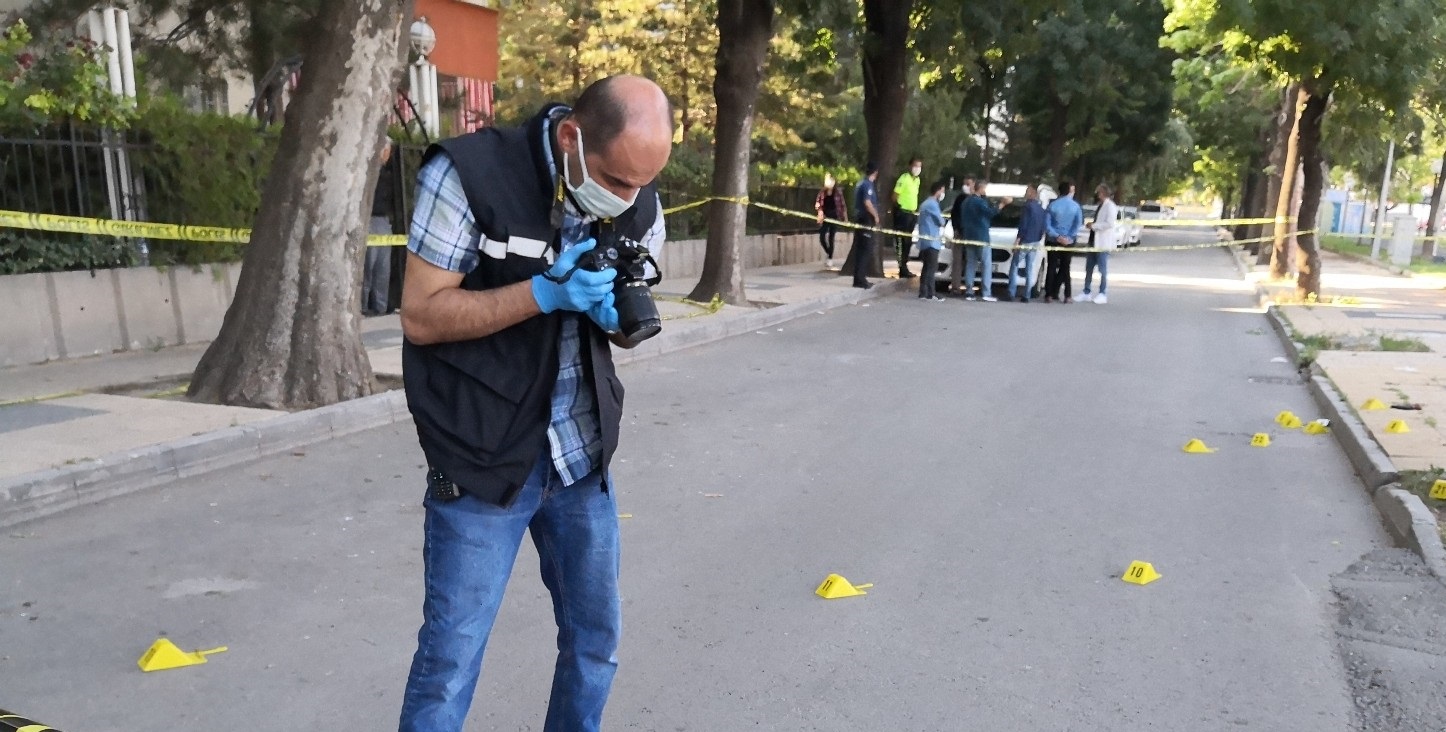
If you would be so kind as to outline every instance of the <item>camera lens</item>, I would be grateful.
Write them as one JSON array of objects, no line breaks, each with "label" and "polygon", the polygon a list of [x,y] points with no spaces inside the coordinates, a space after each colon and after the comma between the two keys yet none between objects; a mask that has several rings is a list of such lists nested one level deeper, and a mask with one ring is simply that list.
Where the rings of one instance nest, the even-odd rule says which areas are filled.
[{"label": "camera lens", "polygon": [[661,331],[661,319],[652,296],[651,290],[646,283],[638,280],[623,281],[619,279],[614,286],[615,307],[618,313],[620,330],[628,340],[637,343],[652,337]]}]

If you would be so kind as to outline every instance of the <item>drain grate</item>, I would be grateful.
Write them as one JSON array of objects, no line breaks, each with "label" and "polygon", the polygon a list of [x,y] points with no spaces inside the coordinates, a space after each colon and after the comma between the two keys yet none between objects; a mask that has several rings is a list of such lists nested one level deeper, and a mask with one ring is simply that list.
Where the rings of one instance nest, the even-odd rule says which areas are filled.
[{"label": "drain grate", "polygon": [[1250,383],[1278,385],[1300,385],[1304,383],[1303,379],[1298,376],[1251,376],[1247,378]]}]

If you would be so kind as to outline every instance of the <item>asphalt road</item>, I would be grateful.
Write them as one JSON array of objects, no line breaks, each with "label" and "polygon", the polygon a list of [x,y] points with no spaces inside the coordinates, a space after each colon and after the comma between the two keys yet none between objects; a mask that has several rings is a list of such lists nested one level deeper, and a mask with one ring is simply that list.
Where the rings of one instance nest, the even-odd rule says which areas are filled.
[{"label": "asphalt road", "polygon": [[[1338,646],[1331,578],[1387,539],[1335,441],[1276,428],[1277,411],[1317,416],[1296,377],[1226,255],[1212,251],[1116,255],[1108,306],[879,300],[625,367],[628,396],[622,460],[614,467],[623,518],[626,633],[607,728],[649,730],[1352,730],[1352,702]],[[400,424],[14,528],[0,538],[0,705],[70,732],[114,730],[386,729],[393,726],[420,616],[421,457],[410,426]],[[524,550],[490,647],[469,730],[540,730],[553,656],[551,612],[531,547]],[[230,646],[203,666],[143,675],[135,659],[161,633],[188,649]],[[873,586],[866,596],[826,602],[812,591],[830,571]],[[1143,588],[1118,579],[1131,560],[1151,561],[1164,578]],[[1188,456],[1180,446],[1199,437],[1219,452]],[[1147,243],[1200,238],[1183,232],[1147,236]],[[1269,449],[1249,446],[1256,431],[1274,435]]]}]

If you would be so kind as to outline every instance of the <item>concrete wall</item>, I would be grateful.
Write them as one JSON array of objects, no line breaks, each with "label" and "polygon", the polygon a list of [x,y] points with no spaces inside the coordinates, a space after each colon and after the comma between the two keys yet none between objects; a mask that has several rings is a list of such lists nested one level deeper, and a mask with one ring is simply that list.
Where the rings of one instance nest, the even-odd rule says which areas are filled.
[{"label": "concrete wall", "polygon": [[[190,343],[205,343],[216,337],[235,291],[241,265],[237,263],[161,269],[143,268],[0,276],[0,352],[0,367]],[[743,242],[744,267],[748,269],[823,261],[824,255],[815,234],[747,236]],[[658,259],[669,280],[695,278],[702,272],[706,243],[703,239],[668,242]],[[848,252],[852,236],[841,231],[836,238],[835,263],[841,263]]]},{"label": "concrete wall", "polygon": [[0,276],[0,339],[0,367],[188,343],[207,342],[216,336],[233,295],[240,264],[220,264],[191,268],[139,268]]},{"label": "concrete wall", "polygon": [[[824,261],[825,256],[815,233],[788,235],[757,235],[745,237],[742,244],[745,269],[800,264]],[[667,241],[662,256],[656,256],[667,279],[695,278],[701,276],[706,246],[706,240]],[[840,265],[851,247],[851,234],[840,231],[835,238],[835,263]]]}]

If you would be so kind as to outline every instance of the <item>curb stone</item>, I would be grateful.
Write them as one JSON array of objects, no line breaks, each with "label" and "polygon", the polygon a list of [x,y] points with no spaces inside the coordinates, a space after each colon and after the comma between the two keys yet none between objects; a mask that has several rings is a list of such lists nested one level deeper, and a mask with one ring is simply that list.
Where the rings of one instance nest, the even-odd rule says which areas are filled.
[{"label": "curb stone", "polygon": [[[411,419],[403,391],[396,390],[313,409],[282,415],[241,426],[224,428],[159,444],[109,454],[99,458],[0,479],[0,529],[72,509],[338,437]],[[633,350],[616,353],[618,366],[777,325],[819,311],[860,303],[901,289],[901,280],[877,281],[871,290],[850,289],[807,300],[708,322],[705,326],[674,333],[664,333]]]},{"label": "curb stone", "polygon": [[[1399,471],[1319,364],[1311,363],[1307,386],[1315,402],[1330,422],[1331,432],[1361,479],[1388,530],[1397,541],[1421,557],[1434,577],[1446,585],[1446,548],[1442,544],[1437,521],[1420,497],[1399,487]],[[1285,350],[1294,363],[1299,364],[1302,345],[1294,340],[1291,327],[1263,287],[1256,283],[1256,292],[1267,318]],[[1249,268],[1237,250],[1232,248],[1233,258],[1243,278],[1248,276]]]},{"label": "curb stone", "polygon": [[1435,517],[1418,496],[1393,483],[1380,488],[1374,493],[1373,502],[1383,517],[1390,533],[1402,544],[1420,556],[1433,576],[1439,581],[1446,585],[1446,549],[1443,545],[1438,524]]}]

